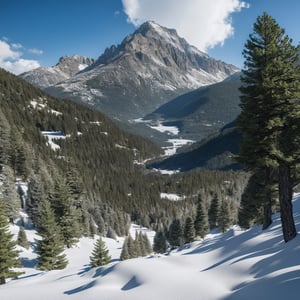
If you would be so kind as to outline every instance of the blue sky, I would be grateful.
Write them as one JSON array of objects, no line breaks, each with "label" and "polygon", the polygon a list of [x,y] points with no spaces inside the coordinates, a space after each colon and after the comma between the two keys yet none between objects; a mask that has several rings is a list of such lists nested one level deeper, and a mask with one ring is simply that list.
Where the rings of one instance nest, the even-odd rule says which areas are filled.
[{"label": "blue sky", "polygon": [[300,0],[248,0],[124,0],[2,0],[0,14],[0,65],[16,74],[38,66],[50,66],[56,64],[60,56],[78,54],[96,58],[103,53],[106,47],[120,43],[125,36],[133,32],[138,25],[147,20],[153,20],[164,26],[175,29],[192,44],[205,51],[211,56],[242,67],[243,63],[242,50],[256,17],[265,11],[275,18],[281,27],[285,28],[288,35],[298,44],[300,40],[300,20],[299,16],[300,6]]}]

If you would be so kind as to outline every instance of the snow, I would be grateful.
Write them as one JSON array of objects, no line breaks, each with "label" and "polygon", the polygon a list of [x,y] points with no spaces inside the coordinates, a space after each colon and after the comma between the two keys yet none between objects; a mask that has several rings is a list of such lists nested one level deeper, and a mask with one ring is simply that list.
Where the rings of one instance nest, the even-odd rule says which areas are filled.
[{"label": "snow", "polygon": [[[112,257],[111,263],[103,267],[91,269],[89,265],[89,257],[96,239],[82,238],[76,246],[65,251],[70,262],[66,269],[56,271],[44,272],[34,269],[36,254],[31,250],[21,249],[22,260],[26,263],[25,274],[18,279],[9,281],[6,285],[0,286],[1,299],[46,300],[80,300],[84,299],[95,300],[101,299],[110,300],[175,300],[227,300],[298,299],[300,291],[300,264],[299,260],[300,242],[300,235],[286,244],[283,240],[279,213],[273,216],[273,224],[267,229],[262,231],[260,226],[255,226],[245,232],[235,225],[224,234],[218,233],[211,233],[203,240],[186,245],[179,249],[171,251],[168,255],[154,255],[120,262],[118,259],[124,238],[118,240],[104,239]],[[294,199],[295,220],[298,232],[300,229],[300,197],[298,193]],[[34,230],[26,229],[27,236],[32,244],[37,237]],[[15,225],[10,227],[16,236],[19,227]],[[140,228],[135,225],[130,229],[133,236],[135,231]]]},{"label": "snow", "polygon": [[48,141],[48,145],[55,151],[55,150],[60,149],[60,146],[55,143],[55,140],[58,139],[65,139],[66,137],[62,132],[58,131],[42,131],[42,135],[46,137],[47,137]]},{"label": "snow", "polygon": [[174,126],[168,126],[161,124],[163,123],[159,123],[155,126],[150,126],[151,128],[160,132],[167,132],[173,135],[178,135],[179,131],[178,127]]},{"label": "snow", "polygon": [[79,71],[81,71],[88,67],[88,65],[86,64],[79,64],[78,67]]},{"label": "snow", "polygon": [[175,154],[178,148],[183,147],[185,145],[194,143],[194,141],[193,140],[185,139],[168,139],[168,142],[172,144],[172,145],[167,147],[163,147],[166,156],[170,156]]},{"label": "snow", "polygon": [[179,201],[184,199],[186,197],[179,196],[178,194],[170,193],[160,193],[160,198],[163,199],[167,199],[171,201]]}]

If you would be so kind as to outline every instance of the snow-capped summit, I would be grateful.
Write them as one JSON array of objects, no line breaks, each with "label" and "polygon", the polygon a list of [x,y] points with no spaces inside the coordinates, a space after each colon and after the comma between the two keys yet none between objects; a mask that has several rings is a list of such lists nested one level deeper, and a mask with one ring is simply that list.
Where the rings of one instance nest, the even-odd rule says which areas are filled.
[{"label": "snow-capped summit", "polygon": [[92,64],[95,60],[84,56],[74,55],[69,57],[67,56],[62,56],[59,61],[55,66],[49,67],[41,67],[22,74],[20,76],[34,85],[38,87],[43,89],[56,84],[57,83],[70,78],[79,72],[83,70]]},{"label": "snow-capped summit", "polygon": [[110,116],[123,120],[138,118],[150,113],[156,108],[179,95],[198,87],[219,82],[238,71],[236,67],[214,59],[189,44],[177,34],[176,30],[163,27],[151,20],[143,24],[133,33],[124,38],[121,44],[108,47],[94,64],[69,79],[49,88],[47,92],[60,97],[69,98],[89,104],[102,111]]}]

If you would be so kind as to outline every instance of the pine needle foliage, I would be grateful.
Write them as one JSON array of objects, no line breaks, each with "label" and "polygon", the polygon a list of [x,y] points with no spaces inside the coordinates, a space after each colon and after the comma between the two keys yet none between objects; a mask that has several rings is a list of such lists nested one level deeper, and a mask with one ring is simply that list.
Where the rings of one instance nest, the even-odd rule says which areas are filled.
[{"label": "pine needle foliage", "polygon": [[111,259],[111,257],[109,254],[109,250],[106,248],[105,243],[102,239],[103,238],[99,237],[95,245],[94,249],[90,258],[90,263],[92,267],[97,267],[105,265],[109,263]]},{"label": "pine needle foliage", "polygon": [[21,267],[19,259],[19,252],[15,249],[16,244],[13,239],[13,235],[9,231],[8,220],[4,210],[3,200],[0,198],[0,284],[5,284],[7,278],[12,278],[16,277],[22,273],[16,272],[13,268]]}]

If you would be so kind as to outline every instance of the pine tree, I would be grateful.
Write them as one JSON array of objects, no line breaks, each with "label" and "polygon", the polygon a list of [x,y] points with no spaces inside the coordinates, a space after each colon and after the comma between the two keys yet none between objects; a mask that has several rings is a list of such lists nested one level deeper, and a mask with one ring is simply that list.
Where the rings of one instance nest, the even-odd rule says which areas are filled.
[{"label": "pine tree", "polygon": [[135,236],[134,245],[137,258],[138,257],[143,256],[144,251],[143,250],[143,246],[141,238],[140,240],[140,235],[138,231],[135,232]]},{"label": "pine tree", "polygon": [[[0,156],[0,166],[3,165],[7,165],[9,160],[10,139],[10,127],[8,122],[3,113],[1,109],[0,110]],[[1,172],[1,168],[0,170]]]},{"label": "pine tree", "polygon": [[148,237],[146,233],[142,234],[141,232],[141,238],[143,245],[143,247],[145,250],[146,255],[150,254],[150,252],[151,254],[153,250],[150,242]]},{"label": "pine tree", "polygon": [[214,196],[211,201],[210,207],[208,213],[209,225],[210,229],[213,229],[217,227],[218,226],[217,221],[219,216],[220,210],[220,203],[219,198],[217,194],[214,194]]},{"label": "pine tree", "polygon": [[[292,46],[292,41],[279,26],[275,20],[266,13],[258,17],[253,27],[253,32],[249,37],[244,49],[245,65],[241,79],[243,84],[241,88],[241,113],[238,118],[238,125],[242,133],[242,143],[240,149],[239,160],[245,165],[248,170],[265,172],[265,185],[271,187],[271,174],[273,168],[278,169],[278,181],[282,228],[285,242],[294,238],[297,234],[293,217],[292,201],[292,188],[294,183],[292,179],[292,171],[299,161],[299,121],[300,73],[300,67],[296,65],[299,53],[299,47]],[[265,217],[270,218],[271,204],[271,190],[268,197],[265,201],[266,209]],[[266,225],[272,220],[265,220]]]},{"label": "pine tree", "polygon": [[181,224],[179,219],[174,219],[169,228],[169,237],[168,237],[170,245],[173,247],[177,247],[182,245],[183,243],[183,232]]},{"label": "pine tree", "polygon": [[64,241],[65,245],[69,248],[78,241],[81,234],[79,223],[81,216],[79,211],[76,207],[74,201],[70,192],[67,186],[62,177],[57,175],[53,192],[50,195],[49,199],[54,210],[57,222],[61,229],[61,231]]},{"label": "pine tree", "polygon": [[138,257],[138,255],[135,242],[130,234],[128,236],[128,250],[129,256],[130,258],[134,258]]},{"label": "pine tree", "polygon": [[195,239],[195,230],[193,221],[191,217],[187,217],[185,221],[184,232],[184,237],[185,243],[190,243],[194,241]]},{"label": "pine tree", "polygon": [[39,213],[39,206],[46,198],[46,197],[43,184],[39,174],[34,174],[30,179],[28,185],[28,200],[27,211],[31,219],[34,226],[37,227],[39,226],[39,222],[40,218]]},{"label": "pine tree", "polygon": [[123,244],[122,249],[120,256],[120,260],[126,260],[131,258],[129,254],[128,247],[128,237],[126,237]]},{"label": "pine tree", "polygon": [[109,263],[111,259],[111,257],[109,254],[109,250],[106,248],[105,243],[100,236],[96,243],[94,249],[90,258],[90,262],[92,267],[97,267],[105,265]]},{"label": "pine tree", "polygon": [[167,249],[167,245],[165,236],[163,232],[164,231],[157,231],[154,237],[153,246],[153,251],[156,253],[161,253],[161,254],[165,253]]},{"label": "pine tree", "polygon": [[6,279],[12,277],[16,277],[22,273],[20,273],[12,270],[12,268],[21,267],[18,256],[19,254],[15,248],[16,244],[13,240],[13,235],[9,233],[8,225],[8,221],[4,211],[4,207],[2,199],[0,199],[0,285],[6,283]]},{"label": "pine tree", "polygon": [[4,203],[5,211],[5,212],[11,223],[18,216],[18,212],[21,208],[21,202],[15,186],[15,179],[13,175],[13,170],[8,166],[4,166],[2,170],[1,179],[3,183],[0,187],[0,191],[2,195],[2,199]]},{"label": "pine tree", "polygon": [[37,240],[36,250],[38,254],[38,263],[37,267],[42,270],[46,270],[63,269],[66,267],[67,263],[66,257],[63,253],[64,249],[63,239],[61,235],[60,229],[56,222],[54,213],[49,203],[46,199],[41,206],[41,220],[40,225],[37,229],[38,233],[41,237],[41,240]]},{"label": "pine tree", "polygon": [[228,229],[231,224],[230,209],[230,207],[228,202],[229,201],[224,199],[221,203],[220,212],[218,219],[218,226],[220,230],[224,233]]},{"label": "pine tree", "polygon": [[195,232],[195,236],[197,237],[204,238],[205,236],[208,232],[208,217],[206,213],[204,211],[202,203],[200,199],[197,206],[197,211],[194,223]]},{"label": "pine tree", "polygon": [[20,226],[17,239],[17,244],[25,248],[26,249],[30,248],[29,247],[29,243],[27,239],[26,233],[23,226]]}]

